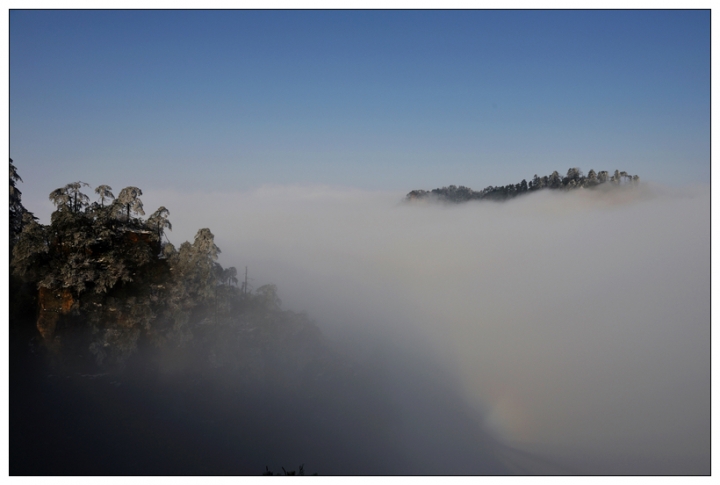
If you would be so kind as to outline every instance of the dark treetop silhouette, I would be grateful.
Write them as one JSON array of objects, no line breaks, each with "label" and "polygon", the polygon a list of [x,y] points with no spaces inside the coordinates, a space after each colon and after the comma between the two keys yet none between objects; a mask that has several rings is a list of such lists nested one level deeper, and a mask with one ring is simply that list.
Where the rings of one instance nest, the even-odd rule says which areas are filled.
[{"label": "dark treetop silhouette", "polygon": [[565,177],[561,177],[556,170],[549,176],[538,177],[536,174],[529,183],[524,178],[520,183],[503,186],[489,186],[480,191],[474,191],[468,187],[451,185],[447,187],[434,189],[430,191],[424,190],[414,190],[407,194],[406,200],[433,199],[441,201],[458,203],[473,200],[503,200],[545,189],[561,190],[584,189],[594,188],[607,183],[613,186],[631,184],[636,186],[639,182],[639,176],[626,174],[627,172],[615,170],[614,175],[609,175],[607,171],[601,171],[597,173],[591,169],[586,177],[579,168],[570,168]]}]

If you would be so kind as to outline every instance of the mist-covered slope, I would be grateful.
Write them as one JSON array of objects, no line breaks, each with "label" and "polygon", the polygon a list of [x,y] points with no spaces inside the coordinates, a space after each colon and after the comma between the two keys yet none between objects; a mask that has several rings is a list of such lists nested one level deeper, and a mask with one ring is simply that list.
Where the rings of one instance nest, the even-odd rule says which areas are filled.
[{"label": "mist-covered slope", "polygon": [[[485,430],[518,448],[551,453],[569,467],[594,473],[708,473],[710,433],[710,208],[708,187],[672,189],[646,183],[618,190],[541,191],[500,204],[470,203],[458,205],[398,203],[404,195],[318,187],[266,187],[252,192],[179,196],[163,193],[189,216],[185,224],[200,216],[219,227],[217,239],[227,241],[226,259],[247,264],[256,282],[282,281],[283,305],[310,313],[327,336],[351,342],[357,353],[372,361],[372,350],[379,340],[397,348],[424,345],[457,382],[463,396]],[[231,220],[199,208],[216,206],[233,207]]]},{"label": "mist-covered slope", "polygon": [[[541,191],[500,204],[405,204],[400,194],[321,187],[267,187],[244,193],[182,194],[148,191],[143,202],[173,208],[173,241],[189,238],[199,226],[215,228],[162,263],[171,269],[148,280],[171,299],[147,300],[145,316],[159,315],[158,325],[140,326],[135,349],[112,358],[113,330],[135,320],[113,317],[104,334],[103,318],[84,319],[82,312],[62,314],[50,345],[34,330],[37,314],[11,306],[10,474],[229,474],[252,475],[304,466],[307,474],[708,474],[710,465],[709,188],[674,189],[632,183],[607,190]],[[212,264],[213,236],[223,249],[220,262],[249,268],[248,286],[235,285],[229,272]],[[33,303],[33,289],[14,285],[16,307]],[[104,295],[72,298],[91,309]],[[106,312],[112,316],[125,294],[118,289]]]},{"label": "mist-covered slope", "polygon": [[[275,284],[241,285],[235,270],[214,262],[220,252],[209,229],[198,230],[193,243],[181,243],[178,249],[163,240],[163,230],[172,228],[163,206],[145,221],[140,188],[128,187],[115,199],[109,186],[98,187],[99,203],[91,203],[80,181],[56,190],[49,196],[57,206],[49,225],[40,224],[24,207],[16,190],[16,217],[11,222],[12,275],[11,279],[10,470],[11,475],[252,475],[308,463],[308,470],[324,474],[499,474],[511,472],[493,451],[494,438],[484,433],[455,390],[437,376],[431,378],[413,366],[399,367],[397,359],[362,363],[328,341],[307,315],[283,309]],[[17,179],[11,160],[11,189]],[[423,362],[422,368],[434,369],[433,362]],[[392,346],[382,351],[394,355]],[[439,397],[437,389],[449,390]]]},{"label": "mist-covered slope", "polygon": [[296,469],[303,463],[308,474],[335,475],[497,474],[522,473],[503,452],[502,445],[484,431],[456,391],[429,361],[416,366],[416,359],[380,356],[375,365],[360,364],[336,352],[317,335],[298,339],[294,321],[276,322],[277,328],[266,334],[285,343],[235,345],[236,352],[254,355],[237,359],[263,368],[257,369],[211,366],[191,355],[162,356],[141,349],[122,371],[89,371],[87,366],[52,365],[32,355],[14,359],[11,380],[10,475],[258,475],[266,470]]}]

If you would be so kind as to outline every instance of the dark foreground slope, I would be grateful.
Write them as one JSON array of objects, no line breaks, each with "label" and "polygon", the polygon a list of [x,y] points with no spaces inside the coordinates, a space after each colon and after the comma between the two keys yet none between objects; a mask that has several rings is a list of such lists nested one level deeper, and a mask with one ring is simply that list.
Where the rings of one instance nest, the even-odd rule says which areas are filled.
[{"label": "dark foreground slope", "polygon": [[[14,348],[10,379],[10,475],[259,475],[265,470],[295,469],[303,463],[307,474],[338,475],[494,474],[531,473],[513,453],[486,434],[448,384],[438,381],[429,370],[410,363],[392,369],[357,365],[342,358],[319,339],[310,338],[294,356],[252,346],[237,349],[241,352],[264,354],[253,361],[265,370],[252,379],[235,369],[170,365],[159,356],[131,359],[122,372],[90,372],[82,366],[52,365],[40,354]],[[279,339],[291,328],[277,329]]]}]

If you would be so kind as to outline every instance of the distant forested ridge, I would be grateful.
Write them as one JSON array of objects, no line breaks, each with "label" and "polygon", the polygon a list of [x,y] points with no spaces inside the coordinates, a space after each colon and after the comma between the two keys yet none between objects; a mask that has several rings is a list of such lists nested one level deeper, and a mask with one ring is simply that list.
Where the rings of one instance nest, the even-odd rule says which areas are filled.
[{"label": "distant forested ridge", "polygon": [[407,194],[406,200],[433,199],[440,201],[457,203],[473,200],[493,200],[500,201],[545,189],[560,190],[567,190],[583,188],[587,189],[609,184],[613,186],[626,185],[638,185],[640,176],[631,175],[624,171],[615,170],[614,175],[609,175],[608,171],[595,172],[592,168],[585,176],[579,168],[570,168],[564,178],[555,170],[551,175],[540,177],[536,174],[529,183],[524,178],[520,183],[501,186],[489,186],[480,191],[475,191],[467,187],[451,185],[446,187],[434,189],[430,191],[424,190],[413,190]]}]

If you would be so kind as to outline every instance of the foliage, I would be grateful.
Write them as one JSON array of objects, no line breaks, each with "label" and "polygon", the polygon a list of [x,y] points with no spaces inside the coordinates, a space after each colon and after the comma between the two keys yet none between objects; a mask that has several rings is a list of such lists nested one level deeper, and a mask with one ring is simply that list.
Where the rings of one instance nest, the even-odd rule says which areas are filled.
[{"label": "foliage", "polygon": [[610,178],[607,171],[596,172],[592,169],[585,177],[579,168],[570,168],[565,177],[561,177],[556,170],[549,176],[538,177],[536,174],[529,183],[524,178],[520,183],[503,186],[489,186],[481,191],[474,191],[468,187],[451,185],[447,187],[434,189],[430,191],[422,190],[414,190],[407,194],[406,200],[428,199],[432,198],[443,201],[457,203],[472,200],[504,200],[543,189],[562,190],[567,190],[585,188],[593,188],[608,182],[615,186],[631,184],[636,186],[639,182],[639,176],[616,170]]},{"label": "foliage", "polygon": [[[99,200],[94,202],[82,191],[88,184],[75,182],[53,191],[49,196],[56,206],[49,225],[41,224],[21,206],[18,191],[14,184],[19,178],[11,160],[11,214],[22,214],[22,223],[15,223],[17,235],[11,257],[12,277],[35,290],[37,318],[36,326],[45,344],[63,354],[62,347],[69,345],[69,335],[75,336],[77,352],[91,354],[99,365],[123,364],[145,342],[164,351],[194,355],[210,367],[226,367],[246,371],[248,378],[261,378],[263,365],[256,363],[257,349],[264,348],[264,355],[286,352],[292,340],[313,342],[319,334],[306,316],[282,311],[276,285],[264,285],[252,293],[238,287],[237,271],[234,267],[224,268],[217,262],[220,251],[209,228],[199,229],[192,243],[184,242],[176,249],[170,242],[163,242],[164,231],[172,229],[167,208],[161,206],[145,220],[141,189],[126,186],[115,199],[110,186],[102,184],[94,190]],[[295,348],[306,349],[302,343]]]},{"label": "foliage", "polygon": [[[35,315],[36,299],[36,290],[31,284],[25,283],[17,275],[9,274],[9,301],[10,331],[15,339],[22,339],[32,333],[32,326],[27,324],[30,318]],[[28,228],[28,238],[32,244],[38,244],[32,240],[44,237],[38,230],[37,218],[25,208],[22,202],[22,194],[16,184],[22,181],[11,158],[9,164],[9,247],[11,255],[18,239],[24,228]]]},{"label": "foliage", "polygon": [[22,194],[17,186],[17,182],[22,180],[18,174],[12,159],[9,159],[9,224],[10,246],[13,247],[25,224],[36,219],[30,212],[26,210],[22,203],[21,198]]},{"label": "foliage", "polygon": [[[87,186],[77,181],[52,192],[57,204],[48,224],[41,224],[27,212],[11,255],[11,325],[22,321],[23,332],[11,332],[12,445],[14,474],[160,474],[257,473],[280,441],[292,448],[312,442],[321,447],[337,438],[337,423],[351,421],[382,443],[389,443],[394,429],[388,424],[398,421],[391,405],[381,398],[372,378],[328,345],[317,327],[306,315],[283,310],[276,285],[264,285],[251,292],[246,283],[240,288],[236,269],[218,264],[221,252],[210,229],[201,228],[192,241],[175,246],[162,238],[171,227],[168,208],[160,207],[145,220],[140,212],[142,191],[132,189],[131,207],[116,200],[108,185],[97,187],[93,201],[83,193]],[[198,447],[187,447],[177,441],[178,421],[190,429],[202,430]],[[209,447],[202,436],[221,436],[222,454]],[[278,474],[304,475],[304,467],[278,470]],[[286,433],[286,422],[295,422],[300,432]],[[246,457],[248,449],[269,451]]]}]

